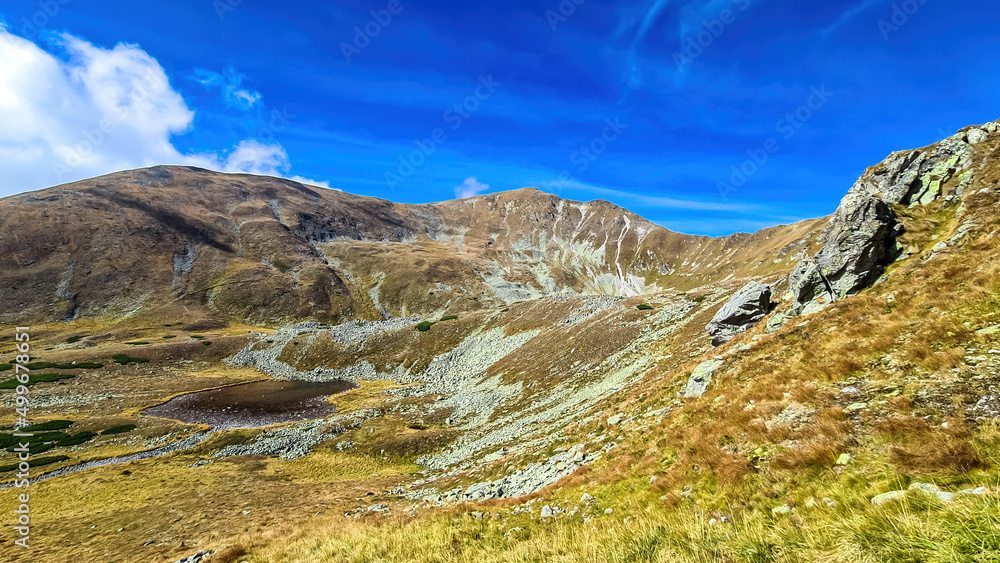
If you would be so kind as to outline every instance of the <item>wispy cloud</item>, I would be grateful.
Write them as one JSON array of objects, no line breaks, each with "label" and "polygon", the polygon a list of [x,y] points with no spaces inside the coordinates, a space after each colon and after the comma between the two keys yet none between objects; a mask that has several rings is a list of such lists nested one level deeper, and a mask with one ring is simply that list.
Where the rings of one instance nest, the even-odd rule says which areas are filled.
[{"label": "wispy cloud", "polygon": [[245,76],[239,73],[232,67],[228,67],[221,73],[203,69],[194,69],[191,79],[201,84],[208,89],[218,88],[222,93],[224,101],[229,108],[240,110],[250,110],[263,96],[257,91],[241,87]]},{"label": "wispy cloud", "polygon": [[630,89],[639,89],[643,83],[642,71],[640,66],[638,53],[652,26],[671,0],[653,0],[652,4],[643,12],[641,17],[632,21],[630,25],[626,24],[625,28],[636,28],[631,38],[626,59],[626,74],[625,78],[626,84]]},{"label": "wispy cloud", "polygon": [[874,6],[885,2],[885,0],[864,0],[858,4],[847,9],[838,17],[837,21],[820,31],[820,34],[826,36],[850,21],[863,12]]},{"label": "wispy cloud", "polygon": [[482,194],[489,190],[489,185],[481,183],[474,177],[470,177],[465,180],[463,184],[455,188],[455,195],[460,199],[472,197]]},{"label": "wispy cloud", "polygon": [[547,189],[561,189],[576,190],[591,194],[613,198],[617,201],[624,201],[643,206],[670,209],[733,212],[731,213],[745,213],[758,212],[762,210],[760,206],[754,205],[686,200],[660,196],[652,196],[625,190],[616,189],[573,181],[564,181],[556,180],[539,182],[538,185]]}]

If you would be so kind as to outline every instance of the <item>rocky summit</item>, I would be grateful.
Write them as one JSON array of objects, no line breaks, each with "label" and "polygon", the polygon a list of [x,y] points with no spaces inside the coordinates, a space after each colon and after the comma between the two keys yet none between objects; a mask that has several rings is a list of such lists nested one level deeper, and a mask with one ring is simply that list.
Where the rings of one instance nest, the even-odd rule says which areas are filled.
[{"label": "rocky summit", "polygon": [[[0,199],[0,330],[5,354],[14,357],[18,327],[30,329],[30,376],[19,382],[12,364],[0,364],[0,385],[30,395],[30,479],[33,525],[47,532],[34,553],[38,561],[402,561],[987,561],[1000,559],[1000,424],[1000,123],[971,126],[929,147],[893,153],[863,173],[831,216],[718,239],[678,234],[605,201],[573,202],[531,188],[432,204],[400,204],[274,178],[162,165]],[[14,454],[15,392],[4,394],[4,448]],[[3,487],[12,490],[22,467],[2,466]],[[21,505],[5,494],[0,508],[9,515]]]}]

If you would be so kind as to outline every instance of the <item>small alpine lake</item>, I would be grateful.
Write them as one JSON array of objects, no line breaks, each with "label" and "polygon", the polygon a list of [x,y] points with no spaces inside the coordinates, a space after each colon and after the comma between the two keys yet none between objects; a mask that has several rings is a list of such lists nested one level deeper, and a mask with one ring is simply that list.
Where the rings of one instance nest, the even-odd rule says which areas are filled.
[{"label": "small alpine lake", "polygon": [[256,382],[184,394],[159,405],[145,409],[142,414],[173,419],[188,423],[202,423],[210,425],[213,430],[236,428],[256,428],[280,423],[320,418],[335,413],[336,407],[325,400],[328,396],[345,392],[358,387],[355,383],[345,380],[337,380],[326,382],[276,380],[265,380]]}]

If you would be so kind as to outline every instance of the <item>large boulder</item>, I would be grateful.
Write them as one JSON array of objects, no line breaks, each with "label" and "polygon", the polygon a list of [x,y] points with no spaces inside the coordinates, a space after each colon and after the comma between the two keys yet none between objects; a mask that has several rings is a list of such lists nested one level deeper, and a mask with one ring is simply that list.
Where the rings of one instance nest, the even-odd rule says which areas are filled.
[{"label": "large boulder", "polygon": [[888,203],[877,197],[860,194],[850,194],[844,200],[826,231],[824,245],[814,258],[802,260],[789,276],[789,286],[794,299],[793,312],[797,314],[808,314],[832,302],[854,294],[870,286],[884,271],[885,267],[895,259],[898,253],[894,239],[902,232],[894,212]]},{"label": "large boulder", "polygon": [[713,346],[718,346],[731,340],[738,334],[743,332],[765,317],[770,310],[771,290],[769,286],[756,282],[750,282],[736,293],[717,313],[711,321],[706,325],[706,329],[713,337],[712,342]]}]

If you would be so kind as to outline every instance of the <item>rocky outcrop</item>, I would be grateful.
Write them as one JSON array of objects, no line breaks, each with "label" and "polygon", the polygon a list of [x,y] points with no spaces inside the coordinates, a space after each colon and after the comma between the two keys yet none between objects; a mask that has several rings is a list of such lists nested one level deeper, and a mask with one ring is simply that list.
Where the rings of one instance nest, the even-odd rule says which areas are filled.
[{"label": "rocky outcrop", "polygon": [[1000,123],[990,123],[983,126],[968,129],[927,148],[893,153],[880,164],[868,169],[853,186],[845,199],[863,196],[876,196],[890,204],[900,204],[912,206],[926,204],[940,197],[942,186],[958,174],[962,180],[970,176],[971,156],[974,150],[973,145],[986,141],[991,133],[1000,132]]},{"label": "rocky outcrop", "polygon": [[770,310],[771,290],[769,286],[756,282],[750,282],[736,293],[717,313],[706,326],[706,330],[713,336],[712,345],[717,346],[728,342],[764,318]]},{"label": "rocky outcrop", "polygon": [[896,257],[895,238],[902,230],[890,205],[878,197],[850,193],[842,203],[826,232],[824,245],[814,258],[802,260],[789,276],[789,286],[794,299],[793,312],[797,314],[810,313],[832,302],[853,294],[871,285]]},{"label": "rocky outcrop", "polygon": [[689,378],[689,380],[682,393],[685,398],[694,398],[701,397],[706,391],[712,380],[713,375],[723,364],[723,360],[713,359],[702,363],[696,367]]},{"label": "rocky outcrop", "polygon": [[802,260],[788,277],[793,314],[809,314],[834,301],[856,293],[870,286],[881,276],[886,266],[898,257],[895,240],[902,230],[893,211],[892,205],[925,205],[943,196],[946,185],[958,196],[972,183],[974,173],[971,168],[974,145],[985,141],[1000,129],[1000,123],[990,123],[983,126],[970,128],[927,148],[893,153],[881,163],[868,169],[858,180],[845,197],[824,233],[824,245],[814,257]]}]

